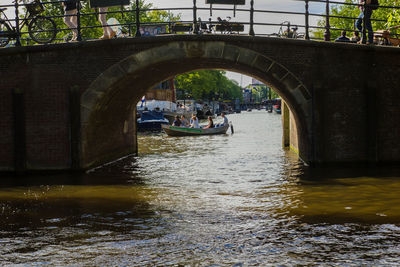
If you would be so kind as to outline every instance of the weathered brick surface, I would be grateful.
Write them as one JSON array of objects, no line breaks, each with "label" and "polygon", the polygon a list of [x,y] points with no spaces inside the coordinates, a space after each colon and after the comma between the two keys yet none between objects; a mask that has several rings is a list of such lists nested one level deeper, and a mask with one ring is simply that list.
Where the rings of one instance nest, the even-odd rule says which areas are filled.
[{"label": "weathered brick surface", "polygon": [[[0,170],[10,170],[13,168],[14,154],[14,147],[13,130],[12,99],[11,90],[0,90]],[[6,88],[3,81],[0,78],[0,88]],[[1,71],[5,70],[0,70]]]},{"label": "weathered brick surface", "polygon": [[[17,87],[25,91],[27,159],[29,169],[69,169],[71,163],[69,97],[69,90],[76,85],[85,96],[83,107],[82,148],[83,166],[91,166],[136,151],[133,111],[134,103],[154,84],[177,74],[199,68],[219,68],[247,73],[274,86],[291,108],[297,126],[299,152],[315,163],[348,162],[400,162],[399,138],[400,126],[398,120],[400,113],[399,74],[400,50],[395,48],[369,47],[357,45],[325,43],[267,38],[224,36],[170,36],[135,39],[123,39],[56,45],[17,48],[0,50],[0,169],[12,169],[14,160],[13,149],[13,121],[11,91]],[[142,51],[150,51],[145,57],[132,60],[133,56]],[[201,51],[209,45],[212,49]],[[131,124],[126,127],[127,120]]]},{"label": "weathered brick surface", "polygon": [[27,151],[27,163],[29,168],[34,169],[60,169],[68,167],[70,160],[69,155],[70,151],[69,142],[69,127],[68,122],[69,116],[68,101],[69,93],[64,86],[64,84],[68,76],[67,71],[60,71],[58,64],[43,65],[32,71],[31,81],[32,82],[30,87],[26,89],[25,93],[26,105],[26,129]]}]

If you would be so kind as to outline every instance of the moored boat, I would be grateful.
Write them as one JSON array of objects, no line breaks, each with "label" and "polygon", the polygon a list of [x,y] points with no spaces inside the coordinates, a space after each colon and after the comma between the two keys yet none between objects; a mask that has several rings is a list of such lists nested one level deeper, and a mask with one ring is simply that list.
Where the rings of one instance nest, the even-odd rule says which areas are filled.
[{"label": "moored boat", "polygon": [[281,114],[281,106],[279,105],[275,105],[274,104],[273,109],[277,114]]},{"label": "moored boat", "polygon": [[162,129],[170,136],[189,136],[204,135],[208,135],[225,134],[227,131],[230,125],[228,123],[227,125],[219,126],[219,127],[203,129],[201,128],[192,128],[180,127],[168,125],[162,125]]},{"label": "moored boat", "polygon": [[168,125],[169,121],[163,117],[163,112],[159,111],[143,111],[140,118],[138,120],[137,118],[138,131],[160,131],[161,129],[161,125]]}]

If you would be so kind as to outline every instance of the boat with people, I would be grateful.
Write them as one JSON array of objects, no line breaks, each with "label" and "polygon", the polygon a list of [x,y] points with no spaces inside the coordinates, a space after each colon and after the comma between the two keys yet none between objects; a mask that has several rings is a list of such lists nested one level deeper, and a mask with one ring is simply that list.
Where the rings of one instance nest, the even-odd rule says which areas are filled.
[{"label": "boat with people", "polygon": [[168,125],[169,123],[168,119],[164,118],[163,112],[162,111],[152,110],[145,110],[141,112],[140,116],[137,120],[138,131],[158,131],[162,130],[161,125]]},{"label": "boat with people", "polygon": [[191,136],[204,135],[208,135],[225,134],[230,126],[230,124],[224,124],[226,125],[217,126],[213,128],[192,128],[176,126],[166,125],[162,125],[162,129],[170,136]]}]

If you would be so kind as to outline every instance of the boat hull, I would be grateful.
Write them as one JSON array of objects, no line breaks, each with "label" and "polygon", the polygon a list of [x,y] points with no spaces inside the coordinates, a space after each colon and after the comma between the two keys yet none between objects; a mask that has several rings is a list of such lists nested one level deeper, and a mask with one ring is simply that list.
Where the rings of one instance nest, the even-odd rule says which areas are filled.
[{"label": "boat hull", "polygon": [[228,131],[229,125],[227,125],[215,128],[203,129],[199,128],[199,129],[194,128],[190,128],[178,127],[167,125],[162,125],[163,130],[170,136],[190,136],[205,135],[209,135],[224,134]]},{"label": "boat hull", "polygon": [[168,125],[168,121],[154,121],[148,122],[150,121],[146,121],[144,122],[138,122],[138,130],[139,132],[144,131],[161,131],[162,129],[162,125]]},{"label": "boat hull", "polygon": [[144,131],[161,131],[161,125],[164,124],[168,125],[169,121],[168,120],[164,118],[163,112],[154,110],[152,111],[143,111],[139,119],[137,119],[137,128],[139,132]]}]

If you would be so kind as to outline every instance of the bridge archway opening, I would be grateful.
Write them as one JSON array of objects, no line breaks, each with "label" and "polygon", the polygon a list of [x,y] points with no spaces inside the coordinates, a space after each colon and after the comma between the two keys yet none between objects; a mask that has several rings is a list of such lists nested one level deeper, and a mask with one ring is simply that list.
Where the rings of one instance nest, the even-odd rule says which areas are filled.
[{"label": "bridge archway opening", "polygon": [[[311,95],[299,78],[292,74],[289,69],[279,63],[251,50],[229,45],[223,42],[206,43],[202,42],[177,42],[168,45],[147,50],[133,55],[113,66],[106,71],[95,80],[82,96],[81,101],[82,134],[81,139],[81,161],[84,168],[94,167],[132,153],[136,153],[138,146],[136,136],[136,104],[149,89],[162,82],[183,73],[197,70],[212,69],[217,69],[235,72],[253,77],[270,86],[284,99],[283,111],[292,116],[298,142],[298,155],[307,162],[310,158],[310,147],[311,141],[310,134],[311,126],[309,122],[310,113]],[[287,121],[284,127],[288,126]]]}]

